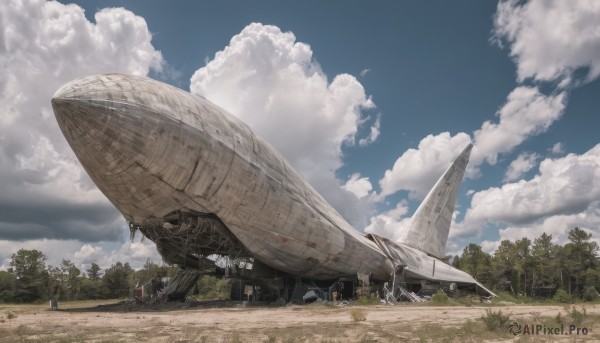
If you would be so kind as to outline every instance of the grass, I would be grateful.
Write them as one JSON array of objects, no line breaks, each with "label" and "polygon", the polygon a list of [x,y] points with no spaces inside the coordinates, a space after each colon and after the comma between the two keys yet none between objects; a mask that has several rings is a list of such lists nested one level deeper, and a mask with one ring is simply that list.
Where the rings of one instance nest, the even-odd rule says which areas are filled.
[{"label": "grass", "polygon": [[356,303],[359,305],[379,305],[380,303],[380,299],[374,296],[370,295],[366,296],[361,296],[357,299]]},{"label": "grass", "polygon": [[486,309],[486,314],[483,316],[481,318],[489,331],[494,331],[507,330],[510,319],[508,316],[502,314],[502,310],[498,310],[497,312],[490,309]]},{"label": "grass", "polygon": [[434,295],[432,298],[432,302],[437,305],[446,304],[450,303],[449,302],[449,298],[447,294],[443,291],[442,290],[438,290]]},{"label": "grass", "polygon": [[[478,318],[484,309],[480,307],[458,310],[476,314],[463,321],[454,316],[452,305],[456,300],[450,298],[448,307],[440,308],[445,314],[432,319],[419,318],[421,309],[433,314],[437,309],[418,308],[423,305],[407,304],[396,306],[359,307],[355,306],[335,307],[323,304],[298,307],[298,311],[282,308],[267,308],[250,311],[248,315],[252,316],[254,311],[280,311],[284,315],[302,319],[291,324],[275,321],[247,326],[228,323],[220,319],[215,323],[191,322],[187,320],[188,313],[199,318],[206,316],[218,316],[219,310],[190,310],[184,314],[179,311],[168,312],[120,313],[110,316],[131,320],[132,325],[118,325],[116,329],[109,323],[103,325],[102,318],[95,318],[107,316],[101,312],[71,312],[70,314],[50,312],[45,304],[41,307],[0,307],[0,317],[6,318],[8,311],[18,314],[16,318],[5,321],[9,324],[0,324],[0,342],[60,342],[69,343],[95,341],[102,342],[156,341],[162,339],[180,342],[243,342],[247,341],[276,343],[299,342],[405,342],[416,341],[439,342],[455,342],[506,341],[516,338],[504,327],[507,317],[509,323],[513,320],[526,324],[540,323],[550,327],[573,324],[594,330],[600,327],[600,316],[595,314],[599,308],[594,305],[559,307],[560,313],[534,309],[530,313],[510,314],[494,305],[487,309],[482,319]],[[39,319],[51,317],[59,313],[64,318],[69,318],[69,322],[54,322],[47,320],[42,323]],[[406,310],[415,312],[416,320],[396,320]],[[62,307],[79,306],[95,307],[98,303],[78,303],[74,304],[63,303]],[[519,337],[520,341],[541,341],[536,337]],[[364,314],[364,320],[355,321],[352,313]],[[246,313],[245,309],[233,308],[225,311]],[[85,321],[94,322],[93,326],[72,324]],[[496,329],[492,332],[488,327],[487,319]],[[386,311],[384,320],[382,313],[377,311]],[[475,297],[468,302],[479,300]],[[155,321],[152,316],[160,316]],[[591,335],[592,340],[599,337]],[[37,312],[38,318],[32,315]],[[78,317],[86,313],[85,317]]]},{"label": "grass", "polygon": [[351,318],[356,322],[362,321],[366,321],[366,312],[360,309],[352,309],[350,313]]}]

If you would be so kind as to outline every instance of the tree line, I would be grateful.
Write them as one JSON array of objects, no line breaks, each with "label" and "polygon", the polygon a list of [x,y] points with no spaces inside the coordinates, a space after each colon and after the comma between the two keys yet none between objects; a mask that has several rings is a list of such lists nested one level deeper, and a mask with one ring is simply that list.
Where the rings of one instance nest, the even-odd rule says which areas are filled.
[{"label": "tree line", "polygon": [[[517,295],[541,299],[560,296],[561,300],[578,298],[592,301],[600,296],[597,291],[600,287],[600,270],[599,247],[597,243],[591,240],[592,235],[579,228],[574,228],[568,232],[568,243],[562,246],[552,243],[552,236],[545,233],[532,241],[525,237],[515,241],[503,240],[492,255],[483,251],[481,245],[471,244],[464,248],[461,255],[446,258],[455,267],[469,273],[487,287],[497,292],[507,292]],[[46,265],[46,257],[41,251],[21,249],[12,255],[9,271],[0,271],[0,302],[30,302],[55,298],[59,300],[74,300],[103,299],[131,297],[134,287],[144,284],[155,277],[172,276],[177,268],[172,266],[160,266],[148,260],[142,269],[134,271],[129,264],[118,262],[103,270],[96,263],[92,263],[89,269],[82,271],[76,267],[72,261],[63,259],[59,266]],[[214,285],[217,280],[208,279],[203,281]]]},{"label": "tree line", "polygon": [[600,296],[597,291],[600,287],[600,261],[598,256],[599,248],[597,243],[591,240],[592,235],[579,228],[574,228],[568,232],[568,243],[562,246],[552,243],[552,236],[544,233],[532,241],[525,237],[515,241],[503,240],[492,255],[483,251],[480,245],[470,244],[465,248],[460,256],[453,257],[451,264],[455,267],[469,273],[479,281],[491,289],[498,291],[506,291],[516,295],[521,295],[536,298],[548,298],[557,296],[593,300]]},{"label": "tree line", "polygon": [[170,266],[160,266],[148,260],[142,269],[136,271],[127,263],[117,262],[105,270],[99,267],[97,263],[92,263],[89,269],[82,271],[70,260],[63,259],[59,266],[46,265],[46,257],[41,251],[21,249],[12,255],[9,271],[0,271],[0,302],[32,302],[51,299],[66,300],[110,299],[116,298],[130,297],[135,286],[144,284],[156,276],[161,277],[173,275],[175,268]]}]

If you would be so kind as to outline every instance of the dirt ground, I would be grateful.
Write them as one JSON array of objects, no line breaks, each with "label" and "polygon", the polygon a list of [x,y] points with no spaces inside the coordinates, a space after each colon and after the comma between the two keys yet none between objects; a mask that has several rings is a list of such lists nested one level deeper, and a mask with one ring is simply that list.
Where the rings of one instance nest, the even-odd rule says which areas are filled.
[{"label": "dirt ground", "polygon": [[[48,311],[48,305],[0,305],[0,342],[246,342],[400,342],[404,341],[463,342],[503,342],[522,341],[535,342],[558,341],[600,341],[600,305],[585,305],[585,313],[582,306],[577,306],[577,312],[573,314],[571,307],[547,305],[510,305],[504,306],[480,304],[469,306],[433,306],[429,304],[414,304],[355,306],[334,306],[330,304],[315,304],[300,306],[245,306],[238,302],[174,303],[166,305],[138,305],[127,303],[67,302],[59,304],[60,311]],[[524,334],[513,335],[505,328],[494,331],[488,329],[481,318],[486,315],[486,310],[499,311],[523,327],[537,325],[553,328],[563,327],[563,335]],[[586,334],[567,334],[571,324],[586,330]],[[365,320],[359,321],[361,314],[365,316]]]}]

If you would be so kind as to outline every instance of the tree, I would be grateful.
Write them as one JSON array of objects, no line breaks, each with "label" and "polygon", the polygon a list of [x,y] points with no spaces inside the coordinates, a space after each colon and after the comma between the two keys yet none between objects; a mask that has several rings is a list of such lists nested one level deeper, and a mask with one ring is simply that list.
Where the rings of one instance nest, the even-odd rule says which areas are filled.
[{"label": "tree", "polygon": [[515,244],[508,240],[502,240],[495,252],[492,261],[492,276],[495,285],[500,286],[508,285],[508,289],[513,293],[515,293],[513,285],[516,285],[516,274],[514,269],[516,261],[516,251]]},{"label": "tree", "polygon": [[13,300],[15,290],[16,286],[16,279],[14,275],[9,272],[5,271],[0,271],[0,301],[8,302]]},{"label": "tree", "polygon": [[[547,292],[557,287],[555,286],[559,283],[558,264],[557,258],[558,252],[558,247],[552,243],[552,235],[549,235],[544,232],[539,238],[535,239],[531,251],[531,256],[533,272],[532,287],[532,291],[537,291],[536,295],[542,295],[541,292]],[[542,294],[546,296],[550,294]]]},{"label": "tree", "polygon": [[490,285],[491,277],[490,268],[489,268],[491,261],[491,256],[483,251],[482,250],[481,246],[472,243],[463,249],[462,255],[453,261],[453,265],[464,271],[469,273],[479,281],[484,284]]},{"label": "tree", "polygon": [[92,263],[89,269],[87,269],[88,278],[93,281],[98,281],[100,278],[100,273],[101,269],[96,263]]},{"label": "tree", "polygon": [[574,287],[570,287],[570,292],[575,294],[581,296],[585,287],[595,287],[598,280],[597,274],[593,270],[598,268],[598,243],[591,241],[592,235],[577,227],[569,231],[568,238],[570,242],[564,246],[562,256],[567,261],[563,261],[563,265],[567,268],[569,275],[569,285],[571,286],[571,281],[574,281]]},{"label": "tree", "polygon": [[103,274],[102,280],[107,292],[107,297],[113,298],[126,297],[130,295],[130,289],[128,279],[129,275],[133,272],[133,270],[128,263],[123,264],[120,262],[115,263],[108,269],[106,270],[104,276]]},{"label": "tree", "polygon": [[74,265],[74,263],[69,260],[63,259],[61,265],[61,270],[65,278],[65,286],[67,290],[68,298],[69,300],[73,300],[79,292],[79,276],[81,275],[81,271]]},{"label": "tree", "polygon": [[532,264],[530,251],[531,241],[527,238],[522,238],[522,239],[515,241],[514,246],[515,261],[516,281],[516,292],[522,292],[525,296],[527,293],[528,277],[532,278],[532,274],[531,268]]},{"label": "tree", "polygon": [[46,289],[48,275],[45,269],[45,262],[46,258],[44,254],[37,250],[30,250],[20,249],[17,253],[13,254],[11,259],[9,272],[13,274],[16,279],[15,284],[14,300],[18,301],[29,302],[45,298],[47,294]]}]

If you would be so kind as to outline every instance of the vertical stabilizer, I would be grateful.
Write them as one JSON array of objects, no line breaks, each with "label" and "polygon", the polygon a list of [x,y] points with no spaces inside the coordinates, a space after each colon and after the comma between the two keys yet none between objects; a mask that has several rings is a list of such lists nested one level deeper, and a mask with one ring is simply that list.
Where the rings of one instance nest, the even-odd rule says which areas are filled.
[{"label": "vertical stabilizer", "polygon": [[407,230],[403,230],[397,242],[407,245],[439,258],[443,257],[459,188],[467,165],[472,147],[470,143],[454,161],[437,182],[423,201],[412,217],[410,225]]}]

